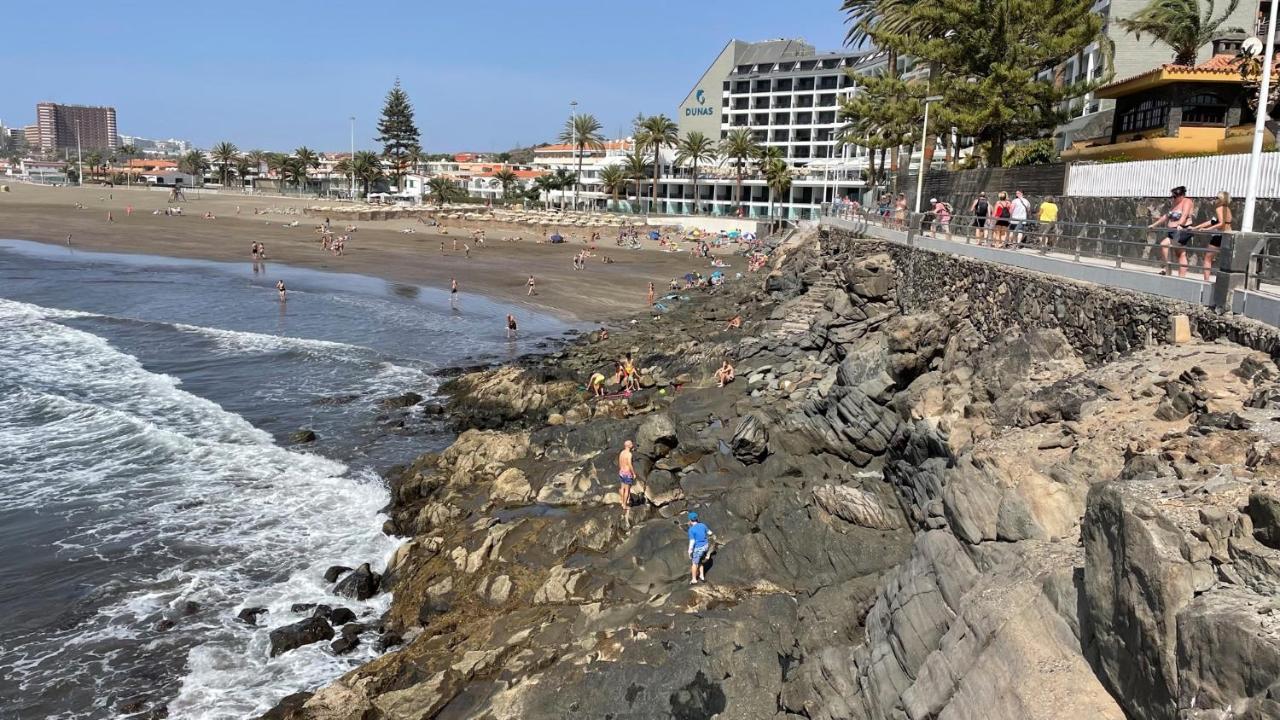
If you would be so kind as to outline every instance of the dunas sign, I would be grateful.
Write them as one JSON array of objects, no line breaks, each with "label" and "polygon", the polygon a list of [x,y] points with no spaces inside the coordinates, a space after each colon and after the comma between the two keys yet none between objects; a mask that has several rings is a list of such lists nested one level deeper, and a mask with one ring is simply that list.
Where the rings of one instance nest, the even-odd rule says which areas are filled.
[{"label": "dunas sign", "polygon": [[714,115],[714,109],[705,106],[706,100],[704,91],[700,87],[695,93],[696,106],[685,107],[685,115],[690,117],[697,116],[709,116]]}]

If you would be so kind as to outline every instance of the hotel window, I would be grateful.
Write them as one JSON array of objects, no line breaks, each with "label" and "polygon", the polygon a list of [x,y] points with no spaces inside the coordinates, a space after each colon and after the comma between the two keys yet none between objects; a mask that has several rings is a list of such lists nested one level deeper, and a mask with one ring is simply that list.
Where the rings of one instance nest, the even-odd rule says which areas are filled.
[{"label": "hotel window", "polygon": [[773,125],[790,125],[790,114],[785,112],[781,112],[779,113],[774,113],[773,118]]},{"label": "hotel window", "polygon": [[799,66],[799,70],[813,70],[816,66],[816,60],[810,60],[808,61],[802,61]]},{"label": "hotel window", "polygon": [[749,105],[749,100],[745,97],[738,97],[733,100],[733,109],[738,110],[743,110],[748,109]]},{"label": "hotel window", "polygon": [[1209,92],[1202,92],[1184,101],[1182,123],[1186,125],[1200,125],[1225,126],[1228,104],[1217,94]]},{"label": "hotel window", "polygon": [[770,92],[771,85],[771,81],[767,79],[756,80],[753,91],[758,93],[763,92]]},{"label": "hotel window", "polygon": [[839,78],[836,76],[825,76],[819,79],[818,89],[823,90],[833,90],[837,88]]},{"label": "hotel window", "polygon": [[819,112],[817,124],[833,124],[836,120],[836,114],[832,111]]},{"label": "hotel window", "polygon": [[775,91],[782,92],[791,91],[793,86],[793,82],[791,78],[784,78],[776,81],[775,86]]},{"label": "hotel window", "polygon": [[833,107],[836,103],[836,97],[834,93],[827,93],[819,96],[818,105],[822,107]]},{"label": "hotel window", "polygon": [[769,113],[756,113],[752,118],[753,124],[760,125],[768,125],[769,121]]},{"label": "hotel window", "polygon": [[758,143],[764,143],[767,138],[767,132],[764,130],[753,130],[752,133],[753,139]]},{"label": "hotel window", "polygon": [[735,83],[733,93],[745,93],[749,92],[750,82],[745,80],[740,80]]},{"label": "hotel window", "polygon": [[800,125],[805,125],[812,124],[813,116],[811,112],[803,112],[801,113],[797,113],[795,117],[795,124]]},{"label": "hotel window", "polygon": [[1149,99],[1126,111],[1121,115],[1119,123],[1121,133],[1134,132],[1160,127],[1165,125],[1169,108],[1169,100],[1162,98]]},{"label": "hotel window", "polygon": [[775,129],[773,133],[771,140],[775,142],[787,142],[790,137],[789,131],[785,129]]},{"label": "hotel window", "polygon": [[815,86],[815,79],[812,77],[804,77],[799,79],[795,88],[799,91],[812,91]]},{"label": "hotel window", "polygon": [[775,108],[787,108],[791,107],[791,96],[781,96],[774,99],[774,103],[773,104]]}]

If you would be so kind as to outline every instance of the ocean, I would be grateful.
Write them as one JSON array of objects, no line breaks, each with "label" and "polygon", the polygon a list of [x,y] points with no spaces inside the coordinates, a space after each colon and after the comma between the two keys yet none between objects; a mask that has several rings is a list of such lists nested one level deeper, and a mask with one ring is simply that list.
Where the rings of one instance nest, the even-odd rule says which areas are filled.
[{"label": "ocean", "polygon": [[[2,240],[0,244],[0,576],[0,716],[26,719],[146,717],[151,708],[166,704],[170,718],[239,719],[257,716],[286,694],[316,688],[373,656],[370,635],[352,655],[334,656],[322,642],[269,659],[268,629],[306,617],[289,609],[295,602],[348,606],[365,620],[386,611],[387,594],[359,603],[331,596],[321,574],[329,565],[383,564],[399,541],[380,533],[388,494],[380,472],[452,440],[440,420],[386,410],[380,400],[409,390],[431,398],[438,386],[437,371],[451,365],[498,361],[543,349],[570,326],[520,306],[521,339],[507,341],[504,319],[511,306],[464,293],[453,310],[446,291],[395,284],[367,277],[294,268],[90,252],[61,246]],[[237,611],[254,605],[270,609],[255,628],[235,619]],[[291,446],[291,435],[304,427],[318,434],[315,444]],[[282,278],[289,288],[288,302],[279,303],[273,285]]]}]

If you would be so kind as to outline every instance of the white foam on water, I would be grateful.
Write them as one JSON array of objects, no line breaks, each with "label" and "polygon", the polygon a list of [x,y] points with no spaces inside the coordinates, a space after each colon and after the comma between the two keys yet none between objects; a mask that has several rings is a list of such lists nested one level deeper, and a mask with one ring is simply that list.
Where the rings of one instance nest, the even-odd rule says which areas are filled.
[{"label": "white foam on water", "polygon": [[[141,571],[120,574],[96,589],[104,602],[87,616],[20,636],[0,656],[0,675],[26,692],[50,692],[55,685],[80,690],[93,701],[57,717],[72,719],[109,717],[132,676],[164,677],[163,667],[186,669],[176,696],[169,701],[170,717],[215,720],[256,716],[286,694],[317,687],[373,656],[367,641],[351,656],[333,657],[323,642],[269,659],[268,629],[304,617],[288,610],[296,602],[350,606],[365,620],[386,611],[386,594],[363,604],[333,596],[320,576],[329,564],[384,563],[397,542],[380,532],[388,492],[374,476],[355,476],[343,463],[278,447],[269,435],[212,402],[183,391],[177,378],[153,373],[97,335],[54,322],[72,315],[0,298],[0,510],[56,515],[70,530],[58,543],[59,560],[97,558]],[[154,624],[187,601],[199,602],[200,611],[162,632]],[[236,621],[235,612],[250,605],[269,608],[258,629]],[[395,384],[413,372],[388,362],[371,382]]]}]

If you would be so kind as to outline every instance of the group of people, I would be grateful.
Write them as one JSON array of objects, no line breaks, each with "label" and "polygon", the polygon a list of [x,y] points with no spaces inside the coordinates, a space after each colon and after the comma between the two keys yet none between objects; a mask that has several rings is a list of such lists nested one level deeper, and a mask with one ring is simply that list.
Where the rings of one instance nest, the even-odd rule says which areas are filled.
[{"label": "group of people", "polygon": [[[1046,196],[1038,208],[1036,225],[1030,221],[1033,205],[1021,190],[1017,190],[1012,198],[1004,191],[999,191],[993,204],[985,192],[981,192],[970,206],[971,221],[975,238],[979,243],[998,248],[1021,247],[1033,232],[1044,243],[1048,243],[1056,236],[1059,209],[1054,196]],[[944,225],[943,230],[950,232]]]},{"label": "group of people", "polygon": [[[705,582],[706,561],[710,559],[711,543],[715,537],[706,524],[702,522],[697,511],[689,511],[686,515],[688,524],[686,534],[688,540],[687,553],[690,563],[690,584],[694,585]],[[618,456],[619,496],[624,513],[624,520],[630,522],[631,492],[637,478],[633,455],[635,446],[632,440],[626,440]]]},{"label": "group of people", "polygon": [[1230,205],[1232,197],[1226,192],[1219,192],[1214,202],[1211,216],[1195,225],[1196,205],[1188,196],[1184,185],[1171,189],[1170,209],[1149,225],[1149,229],[1168,228],[1160,242],[1163,266],[1160,272],[1163,276],[1169,274],[1171,246],[1177,245],[1178,277],[1186,277],[1188,268],[1188,247],[1196,232],[1206,232],[1211,234],[1202,253],[1203,280],[1209,282],[1214,261],[1222,246],[1224,234],[1234,232],[1234,219]]}]

